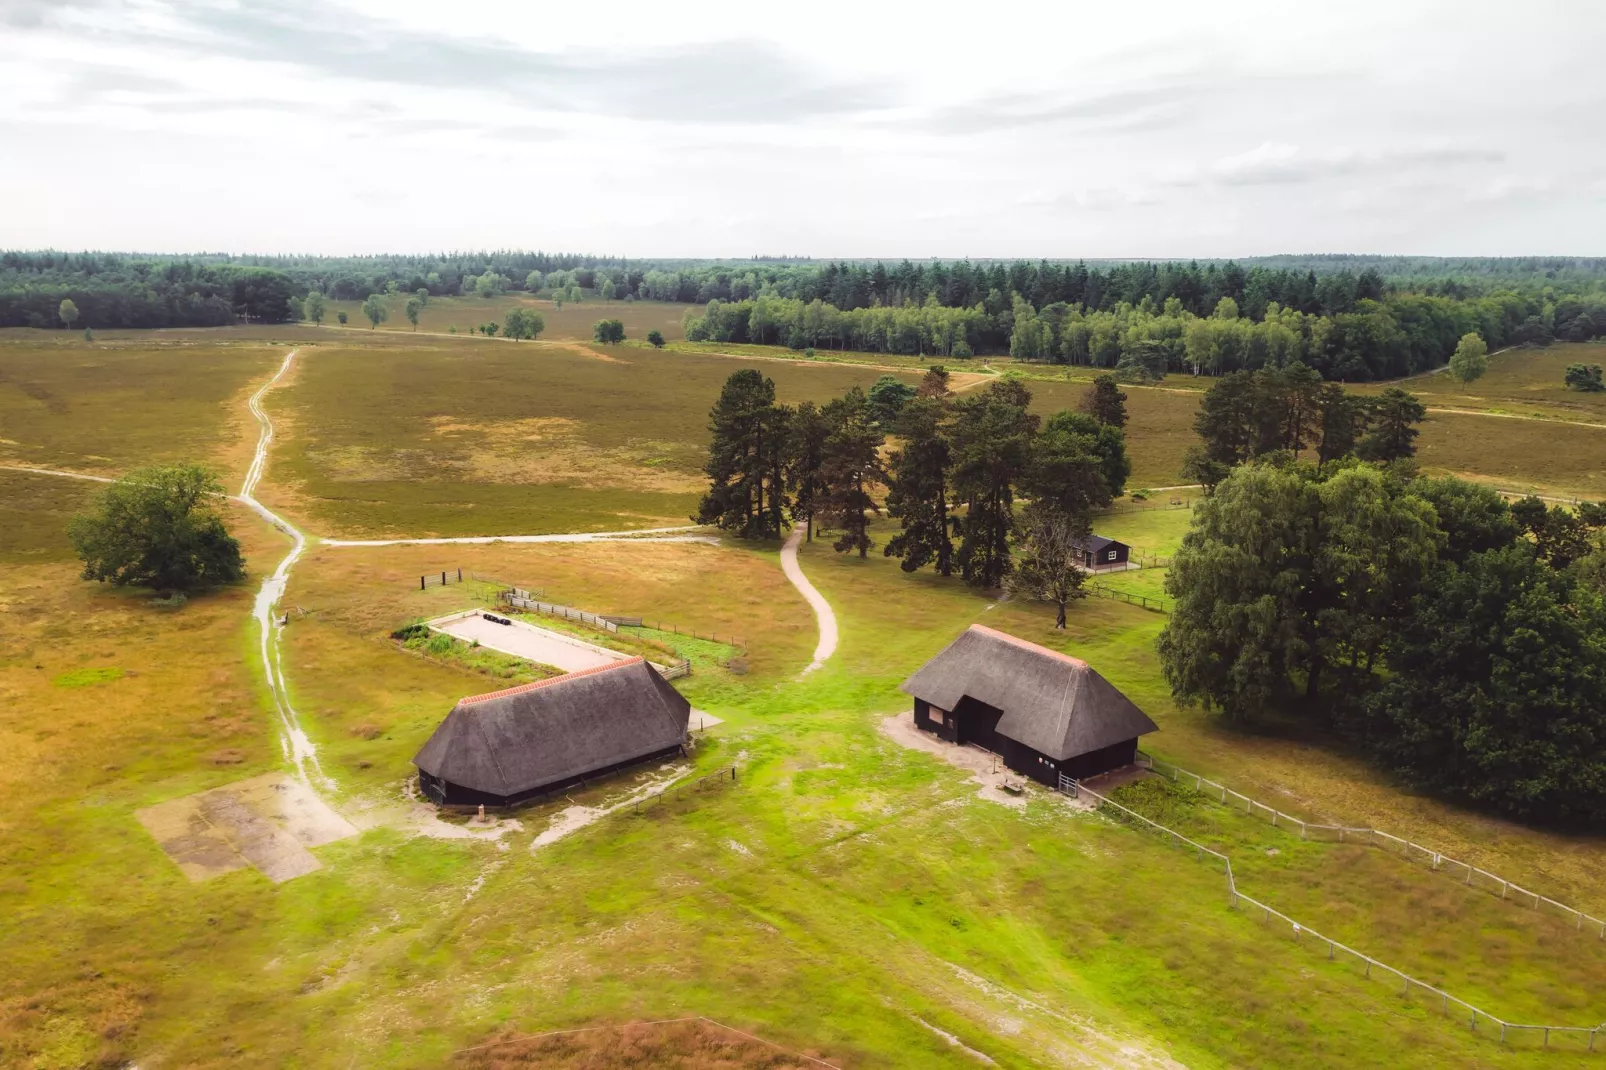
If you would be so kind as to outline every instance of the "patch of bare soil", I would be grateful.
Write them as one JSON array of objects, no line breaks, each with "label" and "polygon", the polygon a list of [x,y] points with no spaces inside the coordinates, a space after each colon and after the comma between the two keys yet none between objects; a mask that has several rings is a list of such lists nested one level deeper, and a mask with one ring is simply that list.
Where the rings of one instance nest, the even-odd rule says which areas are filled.
[{"label": "patch of bare soil", "polygon": [[356,829],[332,809],[304,782],[281,773],[272,773],[151,806],[136,812],[136,817],[190,881],[200,881],[252,865],[276,883],[319,869],[321,865],[309,849],[356,834]]},{"label": "patch of bare soil", "polygon": [[552,341],[538,344],[549,347],[558,348],[589,358],[611,363],[624,364],[633,363],[603,352],[581,343]]},{"label": "patch of bare soil", "polygon": [[[977,794],[980,798],[1016,809],[1023,809],[1026,805],[1029,792],[1036,790],[1025,777],[1008,770],[996,756],[973,746],[960,746],[946,742],[916,727],[912,713],[906,712],[887,717],[880,723],[880,730],[891,739],[907,748],[933,754],[954,767],[970,773],[972,780],[980,786]],[[1018,794],[1004,789],[1006,784],[1021,788]]]},{"label": "patch of bare soil", "polygon": [[522,1038],[505,1034],[455,1054],[450,1063],[454,1070],[519,1070],[536,1067],[563,1070],[621,1070],[625,1068],[651,1067],[663,1070],[809,1070],[847,1065],[820,1053],[792,1052],[751,1035],[697,1017],[660,1022],[637,1022],[566,1031]]}]

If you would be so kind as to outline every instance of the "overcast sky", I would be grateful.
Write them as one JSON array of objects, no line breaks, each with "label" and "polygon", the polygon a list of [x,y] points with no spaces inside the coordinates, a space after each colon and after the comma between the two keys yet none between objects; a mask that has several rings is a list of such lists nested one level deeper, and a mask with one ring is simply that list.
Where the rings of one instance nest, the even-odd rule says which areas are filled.
[{"label": "overcast sky", "polygon": [[1606,2],[1177,2],[920,5],[859,2],[642,4],[489,0],[255,0],[239,3],[90,0],[0,0],[0,247],[343,253],[515,247],[639,256],[1054,257],[1216,257],[1292,252],[1606,255]]}]

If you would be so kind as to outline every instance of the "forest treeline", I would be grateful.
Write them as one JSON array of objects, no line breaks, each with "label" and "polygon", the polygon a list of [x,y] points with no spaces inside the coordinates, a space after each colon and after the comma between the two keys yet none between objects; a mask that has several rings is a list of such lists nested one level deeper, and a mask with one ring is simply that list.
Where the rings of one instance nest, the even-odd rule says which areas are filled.
[{"label": "forest treeline", "polygon": [[685,317],[688,340],[764,344],[962,358],[1003,352],[1023,360],[1117,369],[1124,380],[1154,380],[1171,371],[1213,375],[1301,363],[1333,381],[1359,381],[1400,377],[1444,365],[1465,333],[1478,333],[1492,349],[1513,344],[1548,344],[1556,339],[1587,340],[1606,332],[1606,294],[1555,299],[1507,293],[1465,299],[1397,293],[1358,301],[1353,311],[1319,315],[1270,303],[1257,318],[1245,315],[1232,296],[1221,297],[1206,315],[1198,315],[1173,296],[1161,304],[1146,296],[1136,306],[1121,301],[1108,311],[1060,302],[1036,307],[1016,293],[1007,304],[995,296],[973,307],[946,307],[929,296],[923,304],[843,310],[826,302],[768,296],[732,303],[710,302],[703,313]]},{"label": "forest treeline", "polygon": [[482,292],[477,283],[487,275],[502,281],[501,290],[552,293],[554,281],[599,295],[606,285],[619,300],[650,299],[694,304],[746,302],[762,296],[826,305],[842,313],[930,306],[985,314],[986,322],[968,326],[966,344],[976,352],[1004,352],[1012,340],[1015,309],[1022,302],[1053,322],[1060,306],[1089,314],[1147,307],[1158,314],[1171,307],[1199,318],[1211,318],[1228,298],[1244,320],[1260,323],[1270,310],[1328,318],[1365,311],[1367,304],[1409,295],[1458,301],[1512,294],[1561,337],[1574,317],[1548,315],[1547,308],[1606,294],[1606,261],[1581,258],[1499,258],[1273,257],[1234,262],[880,262],[631,260],[585,254],[503,251],[368,257],[233,257],[203,254],[185,257],[19,251],[0,254],[0,326],[56,326],[60,301],[73,300],[85,325],[96,327],[198,325],[225,322],[221,301],[232,300],[236,318],[283,320],[290,313],[237,299],[219,280],[251,274],[286,281],[290,294],[317,291],[335,300],[363,300],[371,293],[427,293],[433,297]]}]

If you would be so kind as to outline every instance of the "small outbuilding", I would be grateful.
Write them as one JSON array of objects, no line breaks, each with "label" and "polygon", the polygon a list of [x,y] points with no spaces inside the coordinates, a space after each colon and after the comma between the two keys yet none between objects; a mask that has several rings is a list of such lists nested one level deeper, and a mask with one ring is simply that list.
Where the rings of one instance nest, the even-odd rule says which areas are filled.
[{"label": "small outbuilding", "polygon": [[639,657],[460,700],[415,757],[421,792],[437,804],[505,806],[521,803],[625,768],[684,753],[691,705],[648,663]]},{"label": "small outbuilding", "polygon": [[900,689],[914,698],[914,720],[918,727],[956,745],[973,744],[999,755],[1010,769],[1055,788],[1063,777],[1081,780],[1133,763],[1140,737],[1158,728],[1144,712],[1083,661],[981,625],[973,625],[905,682]]},{"label": "small outbuilding", "polygon": [[1085,570],[1098,571],[1127,568],[1130,556],[1130,546],[1118,541],[1094,534],[1071,543],[1080,554],[1080,563]]}]

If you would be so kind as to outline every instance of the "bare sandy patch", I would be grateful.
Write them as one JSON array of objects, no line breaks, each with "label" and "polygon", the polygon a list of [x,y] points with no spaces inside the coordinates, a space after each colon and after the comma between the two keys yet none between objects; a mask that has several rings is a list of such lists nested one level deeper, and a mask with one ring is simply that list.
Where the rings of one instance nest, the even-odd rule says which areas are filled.
[{"label": "bare sandy patch", "polygon": [[281,773],[271,773],[138,810],[136,817],[190,881],[200,881],[252,865],[277,884],[320,868],[320,864],[308,849],[357,834],[355,828],[332,809],[306,783]]},{"label": "bare sandy patch", "polygon": [[622,795],[610,797],[597,806],[571,805],[554,815],[549,825],[533,839],[530,849],[534,852],[587,826],[616,811],[632,806],[667,787],[690,772],[690,766],[678,765],[665,770],[662,774],[650,777]]},{"label": "bare sandy patch", "polygon": [[[909,712],[889,716],[880,722],[880,731],[906,748],[933,754],[955,767],[971,774],[970,779],[979,785],[978,797],[1015,809],[1025,809],[1029,793],[1033,790],[1027,778],[1008,770],[996,756],[972,746],[960,746],[948,743],[918,728],[914,723],[913,714]],[[1002,788],[1005,782],[1022,785],[1021,794],[1012,794]]]}]

